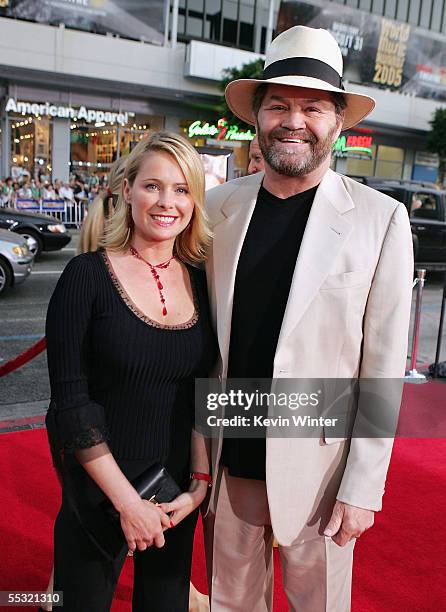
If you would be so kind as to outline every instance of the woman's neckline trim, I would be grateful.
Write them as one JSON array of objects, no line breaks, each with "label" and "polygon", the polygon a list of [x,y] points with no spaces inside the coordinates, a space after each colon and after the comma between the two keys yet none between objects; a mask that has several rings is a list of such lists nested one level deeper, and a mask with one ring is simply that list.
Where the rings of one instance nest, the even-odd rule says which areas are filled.
[{"label": "woman's neckline trim", "polygon": [[197,323],[199,316],[199,309],[197,295],[197,291],[194,278],[187,267],[188,272],[191,284],[194,304],[194,312],[190,319],[183,323],[172,325],[164,324],[149,317],[135,304],[119,280],[114,270],[111,262],[105,250],[101,250],[100,254],[112,281],[118,293],[123,301],[130,311],[142,321],[151,327],[168,330],[183,330],[191,328]]}]

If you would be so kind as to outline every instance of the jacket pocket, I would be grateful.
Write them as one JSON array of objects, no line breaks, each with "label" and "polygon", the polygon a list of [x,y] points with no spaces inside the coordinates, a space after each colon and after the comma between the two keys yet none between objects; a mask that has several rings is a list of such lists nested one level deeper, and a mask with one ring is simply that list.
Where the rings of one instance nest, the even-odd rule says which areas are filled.
[{"label": "jacket pocket", "polygon": [[320,291],[338,289],[343,289],[352,287],[361,286],[368,284],[370,279],[370,270],[365,269],[363,270],[353,271],[330,275],[327,276],[320,288]]},{"label": "jacket pocket", "polygon": [[338,444],[345,441],[350,439],[347,437],[330,437],[330,432],[324,425],[323,430],[323,440],[326,445]]}]

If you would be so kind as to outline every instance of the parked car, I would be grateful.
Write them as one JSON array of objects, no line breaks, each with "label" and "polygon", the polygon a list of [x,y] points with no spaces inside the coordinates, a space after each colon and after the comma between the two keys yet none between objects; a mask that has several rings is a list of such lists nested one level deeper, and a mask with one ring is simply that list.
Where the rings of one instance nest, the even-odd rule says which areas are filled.
[{"label": "parked car", "polygon": [[16,232],[26,238],[30,250],[36,258],[40,255],[42,251],[51,251],[60,250],[70,242],[71,236],[64,224],[57,219],[49,215],[24,211],[20,211],[12,208],[0,208],[0,228],[6,229]]},{"label": "parked car", "polygon": [[27,242],[24,237],[16,233],[0,229],[0,296],[4,295],[11,287],[24,281],[30,274],[32,269],[34,256],[29,250]]},{"label": "parked car", "polygon": [[408,210],[412,231],[415,261],[418,267],[423,267],[430,270],[446,270],[446,190],[437,189],[434,184],[425,182],[390,179],[385,179],[377,177],[354,177],[367,185],[403,203]]}]

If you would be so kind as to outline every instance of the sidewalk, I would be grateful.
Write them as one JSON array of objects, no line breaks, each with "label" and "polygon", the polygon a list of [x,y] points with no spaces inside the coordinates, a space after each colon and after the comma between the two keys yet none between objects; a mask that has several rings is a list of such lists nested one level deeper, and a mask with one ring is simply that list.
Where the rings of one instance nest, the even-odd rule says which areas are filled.
[{"label": "sidewalk", "polygon": [[3,433],[17,430],[39,428],[44,426],[46,412],[49,405],[49,400],[42,400],[42,401],[18,403],[14,404],[6,404],[0,405],[0,433]]}]

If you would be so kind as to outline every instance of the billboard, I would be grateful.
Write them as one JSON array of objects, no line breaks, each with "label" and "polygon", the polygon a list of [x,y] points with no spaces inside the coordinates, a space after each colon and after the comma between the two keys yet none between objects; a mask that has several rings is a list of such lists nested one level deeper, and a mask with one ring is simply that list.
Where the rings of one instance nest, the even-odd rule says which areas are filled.
[{"label": "billboard", "polygon": [[298,1],[285,1],[280,4],[277,29],[279,33],[295,25],[306,25],[310,27],[328,29],[337,40],[342,52],[344,61],[344,78],[352,82],[409,94],[431,99],[446,100],[446,45],[441,41],[415,31],[411,25],[333,3],[326,3],[322,7]]},{"label": "billboard", "polygon": [[0,16],[26,20],[51,25],[58,25],[62,23],[67,27],[102,34],[112,33],[127,38],[144,41],[162,45],[164,37],[165,9],[166,2],[162,0],[1,0]]}]

